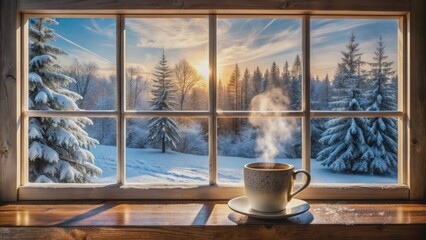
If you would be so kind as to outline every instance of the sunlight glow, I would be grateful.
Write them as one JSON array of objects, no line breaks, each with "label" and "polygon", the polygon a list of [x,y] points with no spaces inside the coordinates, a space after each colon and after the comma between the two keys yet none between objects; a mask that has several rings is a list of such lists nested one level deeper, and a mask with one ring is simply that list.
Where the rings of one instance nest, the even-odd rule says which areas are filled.
[{"label": "sunlight glow", "polygon": [[204,78],[204,80],[208,81],[209,80],[209,76],[210,70],[207,62],[205,62],[207,61],[203,62],[195,66],[195,67],[200,75]]}]

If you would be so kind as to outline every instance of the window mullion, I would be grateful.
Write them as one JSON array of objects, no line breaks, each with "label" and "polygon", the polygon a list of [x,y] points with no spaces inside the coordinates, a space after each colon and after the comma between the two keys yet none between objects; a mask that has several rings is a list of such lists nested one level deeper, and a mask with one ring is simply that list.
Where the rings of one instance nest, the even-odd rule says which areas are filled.
[{"label": "window mullion", "polygon": [[22,85],[21,94],[21,114],[22,118],[21,137],[21,185],[26,185],[29,181],[29,163],[28,158],[29,140],[28,136],[29,122],[29,117],[25,115],[25,111],[28,111],[28,107],[29,91],[27,79],[28,79],[28,65],[29,61],[28,42],[29,20],[28,15],[23,15],[21,21],[21,38],[21,52],[22,56],[21,67],[22,72],[21,73],[21,87]]},{"label": "window mullion", "polygon": [[398,104],[398,111],[402,111],[402,115],[398,119],[398,176],[398,184],[407,184],[408,172],[408,156],[407,151],[408,147],[407,142],[408,129],[407,124],[407,98],[408,94],[407,89],[407,46],[407,16],[399,17],[398,24],[398,81],[398,94],[397,98]]},{"label": "window mullion", "polygon": [[216,104],[217,92],[216,90],[217,86],[216,82],[217,80],[217,53],[216,49],[217,45],[217,17],[214,13],[209,16],[209,69],[210,67],[209,76],[209,109],[210,113],[209,120],[209,185],[215,185],[217,182],[217,108]]},{"label": "window mullion", "polygon": [[125,109],[125,98],[126,94],[125,87],[125,20],[124,15],[117,15],[116,32],[116,38],[117,46],[116,44],[117,54],[117,108],[118,112],[117,117],[117,130],[118,128],[117,137],[117,160],[117,182],[120,184],[125,184],[126,176],[125,168],[126,164],[125,162],[126,158],[125,154],[126,138],[126,133],[125,129],[126,125],[126,120],[124,115]]},{"label": "window mullion", "polygon": [[[302,168],[309,172],[310,172],[311,143],[310,116],[310,15],[304,15],[302,23],[302,40],[303,62],[303,69],[302,92],[302,111],[304,112],[304,116],[302,119]],[[305,175],[303,180],[305,181]]]}]

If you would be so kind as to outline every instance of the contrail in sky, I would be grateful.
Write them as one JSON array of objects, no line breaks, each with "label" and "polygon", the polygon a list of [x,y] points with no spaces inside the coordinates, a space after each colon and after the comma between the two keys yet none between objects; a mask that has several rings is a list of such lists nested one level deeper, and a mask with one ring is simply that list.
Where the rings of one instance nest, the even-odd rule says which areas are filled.
[{"label": "contrail in sky", "polygon": [[56,33],[57,36],[67,42],[75,46],[92,55],[110,64],[114,64],[111,61],[106,58],[103,57],[97,54],[82,46],[64,37],[59,34]]}]

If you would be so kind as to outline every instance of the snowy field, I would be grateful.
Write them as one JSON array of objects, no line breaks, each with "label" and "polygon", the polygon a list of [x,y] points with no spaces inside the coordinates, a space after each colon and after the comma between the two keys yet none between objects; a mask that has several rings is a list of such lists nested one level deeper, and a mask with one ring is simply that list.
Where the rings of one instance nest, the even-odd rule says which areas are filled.
[{"label": "snowy field", "polygon": [[[208,156],[204,156],[180,153],[169,151],[165,153],[161,153],[159,149],[146,149],[126,148],[126,165],[127,181],[130,183],[142,183],[146,184],[153,183],[195,183],[208,184]],[[312,181],[318,183],[397,183],[397,175],[385,176],[378,176],[355,174],[349,174],[335,173],[322,166],[314,159],[311,163],[311,169]],[[98,146],[90,151],[96,156],[95,164],[103,170],[103,175],[95,181],[102,183],[112,183],[116,182],[116,146],[96,145]],[[223,183],[237,183],[242,181],[242,169],[245,163],[258,161],[253,158],[231,157],[218,156],[218,169],[219,181]],[[293,164],[296,168],[301,168],[301,159],[277,159],[277,162]]]}]

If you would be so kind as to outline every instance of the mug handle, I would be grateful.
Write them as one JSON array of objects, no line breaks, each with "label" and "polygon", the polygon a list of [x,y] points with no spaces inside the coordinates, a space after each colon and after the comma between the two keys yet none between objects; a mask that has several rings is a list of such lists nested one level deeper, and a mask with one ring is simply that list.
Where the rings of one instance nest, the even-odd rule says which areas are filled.
[{"label": "mug handle", "polygon": [[301,173],[305,174],[307,178],[306,181],[303,186],[298,189],[295,191],[290,193],[289,200],[290,200],[296,195],[306,188],[310,184],[311,178],[310,173],[306,171],[301,169],[297,170],[296,169],[293,173],[293,179],[296,179],[296,175],[300,173]]}]

